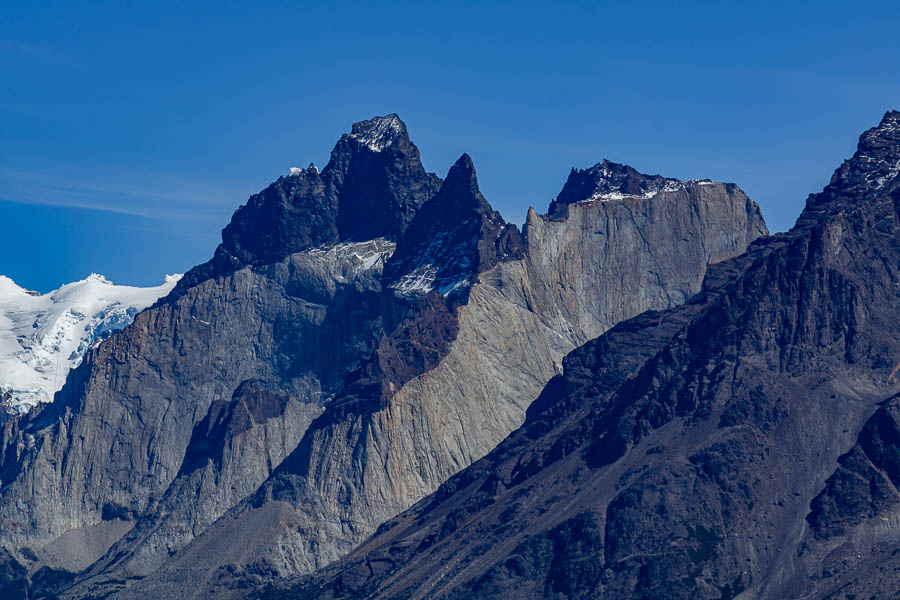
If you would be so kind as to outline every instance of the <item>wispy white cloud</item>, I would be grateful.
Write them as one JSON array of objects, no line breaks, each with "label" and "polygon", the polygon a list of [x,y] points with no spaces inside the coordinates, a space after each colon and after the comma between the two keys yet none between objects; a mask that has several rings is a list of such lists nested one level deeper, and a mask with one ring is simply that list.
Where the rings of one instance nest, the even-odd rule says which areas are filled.
[{"label": "wispy white cloud", "polygon": [[86,209],[182,223],[202,223],[220,226],[248,194],[241,192],[242,185],[216,185],[196,182],[170,175],[136,170],[106,170],[102,176],[89,180],[66,169],[49,168],[42,172],[0,167],[0,200],[32,204]]},{"label": "wispy white cloud", "polygon": [[80,63],[71,56],[44,45],[5,38],[0,38],[0,54],[15,55],[20,57],[47,65],[67,67],[71,68],[80,66]]}]

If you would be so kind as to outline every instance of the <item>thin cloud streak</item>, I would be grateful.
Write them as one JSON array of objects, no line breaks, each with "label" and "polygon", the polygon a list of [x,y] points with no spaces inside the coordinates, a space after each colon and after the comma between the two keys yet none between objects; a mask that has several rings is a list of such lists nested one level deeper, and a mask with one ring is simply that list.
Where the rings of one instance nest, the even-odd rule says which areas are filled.
[{"label": "thin cloud streak", "polygon": [[[99,182],[89,182],[53,174],[58,171],[52,168],[40,173],[0,167],[0,199],[9,202],[86,209],[153,219],[184,221],[202,223],[224,219],[241,203],[241,194],[225,187],[199,185],[163,175],[140,172],[115,174],[114,178]],[[139,188],[132,183],[137,180],[147,184]]]},{"label": "thin cloud streak", "polygon": [[17,204],[65,208],[69,208],[117,214],[143,218],[153,218],[143,212],[94,204],[71,201],[49,199],[38,201],[31,201],[27,198],[17,199],[9,198],[0,191],[0,203]]},{"label": "thin cloud streak", "polygon": [[76,60],[71,56],[60,52],[52,48],[42,45],[4,38],[0,38],[0,53],[7,54],[12,54],[47,65],[67,67],[72,68],[81,66],[80,62]]}]

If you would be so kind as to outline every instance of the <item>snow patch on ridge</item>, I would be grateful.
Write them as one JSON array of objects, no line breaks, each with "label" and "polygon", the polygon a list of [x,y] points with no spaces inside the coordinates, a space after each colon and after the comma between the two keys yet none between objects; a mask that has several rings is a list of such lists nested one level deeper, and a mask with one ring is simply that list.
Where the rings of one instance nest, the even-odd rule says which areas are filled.
[{"label": "snow patch on ridge", "polygon": [[376,268],[381,269],[394,252],[395,244],[382,238],[362,242],[347,242],[336,244],[332,246],[312,249],[306,252],[312,257],[326,261],[333,265],[333,275],[338,283],[347,283],[365,272]]},{"label": "snow patch on ridge", "polygon": [[473,283],[469,276],[462,275],[452,278],[443,278],[438,280],[438,270],[436,266],[430,263],[417,266],[414,270],[406,274],[390,287],[403,295],[424,295],[435,289],[443,295],[447,296],[458,289],[468,287]]},{"label": "snow patch on ridge", "polygon": [[306,170],[302,168],[298,167],[290,167],[289,172],[289,177],[293,177],[305,174],[315,175],[319,174],[319,169],[314,163],[310,163]]},{"label": "snow patch on ridge", "polygon": [[92,274],[83,280],[67,284],[57,290],[42,295],[22,288],[8,277],[0,275],[0,398],[7,409],[22,413],[39,403],[51,401],[55,393],[61,389],[70,370],[78,366],[89,349],[132,322],[135,315],[169,292],[182,275],[168,275],[162,285],[145,288],[115,285],[100,274]]},{"label": "snow patch on ridge", "polygon": [[[455,291],[472,285],[473,280],[470,274],[473,268],[472,257],[478,240],[468,239],[455,246],[451,246],[455,231],[445,231],[436,234],[431,237],[427,247],[421,250],[414,265],[394,283],[390,287],[402,295],[415,295],[426,294],[435,288],[446,297]],[[441,269],[436,265],[444,265]]]},{"label": "snow patch on ridge", "polygon": [[396,114],[385,116],[356,124],[350,136],[366,146],[374,152],[381,152],[392,145],[396,138],[404,134],[404,125]]},{"label": "snow patch on ridge", "polygon": [[[866,173],[863,178],[866,185],[874,190],[879,190],[892,181],[900,174],[900,158],[895,155],[882,158],[872,155],[867,151],[860,152],[857,159],[863,163]],[[877,155],[877,149],[886,146],[892,146],[900,135],[900,113],[889,113],[879,126],[863,134],[863,139],[867,147],[875,149]]]},{"label": "snow patch on ridge", "polygon": [[647,190],[640,194],[626,193],[619,191],[607,191],[601,188],[596,190],[589,198],[577,202],[577,204],[586,204],[601,201],[620,200],[630,198],[650,199],[661,193],[673,193],[684,190],[691,186],[705,186],[714,185],[718,182],[706,179],[693,179],[684,181],[672,179],[666,180],[664,185],[650,185]]}]

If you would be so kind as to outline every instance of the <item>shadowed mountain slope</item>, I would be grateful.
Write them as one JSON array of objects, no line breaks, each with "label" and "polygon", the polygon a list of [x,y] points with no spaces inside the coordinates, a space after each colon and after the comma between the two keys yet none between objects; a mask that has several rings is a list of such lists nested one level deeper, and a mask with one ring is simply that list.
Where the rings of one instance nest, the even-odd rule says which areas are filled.
[{"label": "shadowed mountain slope", "polygon": [[[564,220],[551,220],[531,212],[525,230],[525,248],[517,252],[515,229],[503,224],[478,192],[470,161],[464,156],[451,171],[441,191],[422,207],[385,268],[387,284],[405,299],[420,298],[406,321],[382,340],[371,361],[356,373],[304,435],[297,448],[253,495],[232,510],[154,573],[122,593],[122,598],[162,592],[171,597],[227,597],[272,578],[315,570],[337,559],[374,531],[379,524],[424,497],[455,472],[487,453],[508,433],[521,424],[528,403],[560,368],[560,360],[567,352],[621,320],[648,308],[680,304],[698,290],[708,263],[734,256],[765,231],[757,207],[734,185],[688,182],[651,196],[579,202]],[[414,274],[415,286],[396,286],[395,270]],[[445,286],[446,301],[436,289],[441,280],[472,282]],[[462,232],[479,232],[477,243]],[[423,271],[421,265],[447,265]]]},{"label": "shadowed mountain slope", "polygon": [[[134,323],[92,350],[51,404],[3,424],[0,442],[0,531],[2,583],[27,587],[32,597],[229,597],[266,580],[313,571],[345,555],[387,519],[407,508],[486,453],[523,422],[528,403],[559,370],[563,355],[627,317],[681,303],[698,291],[709,264],[737,255],[766,230],[757,207],[735,185],[696,181],[667,185],[652,194],[574,200],[565,218],[548,218],[531,211],[523,233],[503,221],[479,192],[472,160],[463,155],[443,181],[426,172],[401,120],[391,115],[358,123],[339,140],[325,169],[296,170],[251,199],[234,215],[212,260],[190,271],[171,294],[137,316]],[[593,169],[596,187],[609,175]]]},{"label": "shadowed mountain slope", "polygon": [[897,409],[900,379],[900,113],[892,112],[860,138],[857,152],[838,169],[823,192],[811,196],[791,231],[756,241],[745,254],[710,267],[700,293],[678,309],[647,313],[622,323],[566,356],[563,374],[554,378],[529,408],[525,423],[487,456],[455,476],[407,512],[383,524],[376,535],[338,564],[312,577],[253,594],[257,598],[892,598],[900,591],[897,569],[900,552],[900,430]]}]

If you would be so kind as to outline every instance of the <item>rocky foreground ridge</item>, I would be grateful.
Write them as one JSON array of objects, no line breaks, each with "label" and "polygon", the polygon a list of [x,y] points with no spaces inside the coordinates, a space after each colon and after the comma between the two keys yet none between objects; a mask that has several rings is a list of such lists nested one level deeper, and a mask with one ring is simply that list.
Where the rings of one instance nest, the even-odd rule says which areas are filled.
[{"label": "rocky foreground ridge", "polygon": [[382,525],[377,534],[344,560],[314,576],[256,593],[253,598],[436,598],[887,599],[900,594],[900,200],[900,112],[888,112],[880,124],[862,135],[854,157],[842,163],[823,192],[810,196],[795,226],[788,232],[756,240],[745,254],[710,267],[700,293],[681,306],[628,319],[566,356],[562,375],[554,377],[527,411],[525,423],[484,458],[462,471],[410,510]]},{"label": "rocky foreground ridge", "polygon": [[[355,124],[338,142],[325,169],[309,168],[279,179],[236,211],[212,260],[189,271],[169,295],[136,316],[134,323],[90,351],[52,402],[4,424],[0,441],[0,578],[7,593],[41,597],[230,597],[266,582],[324,567],[353,549],[382,523],[432,492],[450,476],[484,456],[523,421],[529,403],[561,368],[562,356],[626,318],[683,303],[699,290],[708,266],[739,254],[766,231],[758,207],[731,183],[664,181],[609,162],[573,174],[548,217],[530,211],[523,230],[504,222],[479,192],[471,158],[462,156],[443,181],[425,170],[401,120],[392,115]],[[611,175],[625,170],[626,181]]]}]

